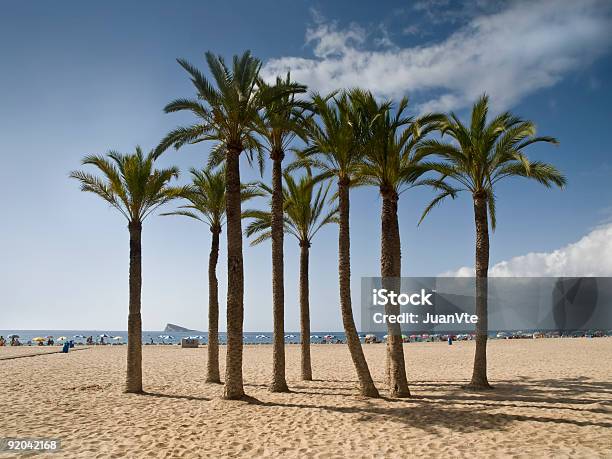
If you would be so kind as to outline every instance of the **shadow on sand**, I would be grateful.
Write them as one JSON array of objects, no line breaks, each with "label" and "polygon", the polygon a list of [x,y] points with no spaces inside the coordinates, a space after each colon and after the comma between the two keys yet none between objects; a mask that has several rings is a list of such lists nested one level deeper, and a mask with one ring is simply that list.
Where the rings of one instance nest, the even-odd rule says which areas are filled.
[{"label": "shadow on sand", "polygon": [[164,398],[180,400],[201,401],[210,401],[211,399],[203,397],[185,395],[171,394],[167,394],[152,392],[143,392],[140,395],[159,398]]},{"label": "shadow on sand", "polygon": [[[359,422],[378,421],[393,421],[434,433],[439,427],[459,432],[472,432],[480,430],[501,429],[514,422],[536,422],[567,425],[612,428],[612,382],[594,381],[587,378],[575,378],[552,380],[540,380],[523,377],[512,381],[495,381],[495,390],[482,392],[465,391],[462,387],[467,381],[414,381],[410,383],[413,396],[407,399],[379,399],[355,398],[357,381],[314,381],[313,385],[302,383],[291,387],[293,395],[307,394],[328,395],[349,397],[358,403],[350,406],[334,404],[313,404],[306,401],[264,401],[251,397],[245,399],[250,403],[261,406],[317,409],[340,413],[357,414]],[[317,386],[323,382],[340,383],[327,388]],[[430,393],[437,388],[441,389],[438,393]],[[529,414],[519,413],[528,408]],[[385,387],[379,380],[378,387]],[[602,418],[596,414],[609,415]],[[559,417],[560,412],[566,414]]]}]

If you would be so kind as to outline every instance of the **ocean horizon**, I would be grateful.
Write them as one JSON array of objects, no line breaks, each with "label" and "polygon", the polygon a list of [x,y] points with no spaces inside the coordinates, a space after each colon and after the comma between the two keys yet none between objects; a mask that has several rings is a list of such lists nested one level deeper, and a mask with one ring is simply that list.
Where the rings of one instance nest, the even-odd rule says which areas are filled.
[{"label": "ocean horizon", "polygon": [[[76,329],[61,330],[41,329],[22,330],[16,329],[4,329],[0,331],[0,336],[18,335],[21,343],[25,344],[37,337],[46,337],[51,336],[57,342],[58,338],[65,337],[67,341],[72,340],[78,343],[84,343],[90,335],[97,343],[103,335],[105,343],[127,343],[127,330],[116,330],[100,329],[96,330]],[[187,332],[167,332],[163,330],[142,330],[142,340],[144,344],[151,343],[151,339],[156,344],[179,344],[182,338],[194,337],[200,339],[202,344],[208,343],[208,332],[194,330]],[[244,344],[272,344],[272,331],[243,332]],[[311,332],[311,342],[323,341],[325,336],[330,336],[334,339],[345,340],[344,332],[336,331]],[[285,340],[288,344],[300,342],[300,332],[286,331]],[[221,344],[226,344],[227,332],[219,332],[219,340]]]},{"label": "ocean horizon", "polygon": [[[7,336],[18,335],[21,344],[32,344],[33,338],[52,336],[56,345],[62,336],[68,341],[85,344],[87,338],[91,336],[96,344],[103,336],[105,344],[123,344],[127,342],[127,331],[102,329],[97,330],[73,329],[62,330],[40,329],[27,330],[11,329],[2,329],[0,333],[8,342]],[[142,331],[142,344],[179,344],[183,338],[196,338],[200,340],[200,344],[208,344],[208,332],[193,330],[189,332],[168,332],[161,330]],[[344,332],[338,331],[316,331],[311,333],[310,339],[311,343],[324,343],[340,341],[345,342],[346,338]],[[525,330],[489,330],[489,337],[493,339],[500,333],[505,335],[518,334],[529,335],[536,332],[556,332],[560,334],[569,335],[576,332],[581,333],[588,330],[569,330],[565,331],[549,330],[523,329]],[[243,332],[244,344],[272,344],[272,331]],[[439,337],[450,334],[456,336],[468,337],[474,332],[460,333],[452,331],[419,332],[418,333],[408,332],[410,338],[416,338],[415,341],[426,340],[431,337]],[[300,344],[300,333],[293,331],[285,331],[285,344]],[[366,335],[375,335],[379,341],[383,341],[386,336],[385,332],[368,332],[360,331],[359,336],[362,342]],[[227,344],[227,332],[219,332],[219,344]],[[605,334],[610,336],[612,331],[608,330]]]}]

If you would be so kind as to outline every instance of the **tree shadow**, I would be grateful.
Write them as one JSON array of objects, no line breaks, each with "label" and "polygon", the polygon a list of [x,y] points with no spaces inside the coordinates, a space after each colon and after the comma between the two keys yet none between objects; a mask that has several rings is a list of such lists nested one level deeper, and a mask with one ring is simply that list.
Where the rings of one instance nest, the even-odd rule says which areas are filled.
[{"label": "tree shadow", "polygon": [[164,398],[181,400],[202,401],[210,401],[210,398],[194,396],[186,395],[171,394],[167,394],[152,392],[145,392],[147,391],[141,393],[141,395],[146,396],[160,398]]},{"label": "tree shadow", "polygon": [[437,433],[440,428],[448,429],[460,433],[469,433],[484,430],[503,430],[510,424],[516,422],[535,422],[581,426],[594,426],[606,428],[612,428],[612,422],[589,421],[545,416],[534,416],[504,413],[488,413],[486,407],[475,406],[471,404],[460,407],[439,406],[423,399],[408,399],[409,404],[401,407],[382,407],[374,403],[367,403],[361,406],[342,406],[319,404],[252,401],[253,404],[270,407],[305,408],[324,410],[336,413],[361,415],[356,421],[361,422],[373,421],[380,422],[390,421],[401,423],[408,427],[416,428],[429,433]]},{"label": "tree shadow", "polygon": [[[377,421],[393,421],[429,432],[435,432],[440,428],[466,433],[482,430],[503,429],[514,422],[534,422],[584,427],[589,426],[612,428],[612,422],[595,418],[591,419],[551,415],[552,410],[580,414],[612,414],[610,399],[612,382],[591,380],[587,377],[551,379],[532,379],[528,377],[518,377],[514,380],[495,380],[496,390],[483,392],[466,392],[462,387],[465,381],[414,381],[410,383],[414,396],[404,399],[385,398],[371,399],[358,397],[357,381],[318,380],[317,383],[352,382],[346,393],[340,391],[345,388],[331,385],[329,389],[306,384],[291,386],[295,394],[333,395],[351,398],[357,403],[353,406],[341,406],[334,404],[251,400],[250,403],[263,406],[275,406],[324,410],[339,413],[359,415],[358,422]],[[489,412],[504,408],[542,410],[535,414]],[[440,391],[422,394],[420,389],[431,392],[437,387],[442,387]],[[589,403],[602,406],[589,407]]]}]

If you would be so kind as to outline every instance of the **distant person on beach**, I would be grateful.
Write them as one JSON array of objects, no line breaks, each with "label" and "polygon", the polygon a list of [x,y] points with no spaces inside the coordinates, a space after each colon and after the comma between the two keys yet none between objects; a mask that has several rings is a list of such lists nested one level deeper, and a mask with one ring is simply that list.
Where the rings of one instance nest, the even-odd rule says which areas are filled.
[{"label": "distant person on beach", "polygon": [[153,345],[154,343],[154,342],[153,338],[150,338],[150,344]]},{"label": "distant person on beach", "polygon": [[87,346],[88,345],[92,345],[93,343],[93,337],[91,336],[89,336],[86,341]]},{"label": "distant person on beach", "polygon": [[104,339],[105,338],[101,336],[100,339],[100,345],[104,345],[105,344]]},{"label": "distant person on beach", "polygon": [[5,345],[5,341],[4,337],[0,335],[0,347],[6,346]]}]

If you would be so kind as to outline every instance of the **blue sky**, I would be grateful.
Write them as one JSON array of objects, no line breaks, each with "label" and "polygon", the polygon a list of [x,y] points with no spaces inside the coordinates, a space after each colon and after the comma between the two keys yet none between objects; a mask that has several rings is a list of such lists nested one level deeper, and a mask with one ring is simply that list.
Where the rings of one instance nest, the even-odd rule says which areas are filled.
[{"label": "blue sky", "polygon": [[[228,57],[247,49],[263,60],[266,77],[291,68],[293,76],[321,91],[345,85],[363,85],[383,97],[410,96],[415,113],[431,110],[455,110],[461,117],[480,92],[487,90],[496,110],[509,109],[536,122],[540,133],[559,137],[560,146],[538,145],[530,151],[532,157],[551,161],[567,175],[569,184],[565,191],[550,190],[516,179],[498,187],[498,228],[491,242],[491,265],[515,267],[513,273],[536,275],[611,275],[610,238],[612,158],[607,140],[611,122],[611,8],[608,2],[489,2],[485,1],[377,2],[188,2],[58,2],[4,0],[0,5],[0,128],[2,220],[0,227],[2,310],[0,328],[126,329],[128,236],[123,218],[92,195],[83,194],[67,176],[85,154],[132,150],[137,143],[149,150],[169,129],[191,120],[187,115],[164,115],[162,107],[174,98],[192,95],[190,83],[174,59],[182,56],[204,69],[203,53],[208,49]],[[143,328],[160,329],[167,321],[203,330],[206,325],[207,291],[206,268],[210,238],[207,228],[192,221],[155,215],[145,223],[143,239]],[[415,223],[432,193],[415,189],[402,195],[400,209],[404,275],[434,275],[472,266],[474,230],[469,196],[442,204],[418,229]],[[341,329],[337,290],[336,227],[327,227],[313,243],[311,259],[312,330]],[[359,277],[379,274],[380,201],[374,189],[360,189],[352,193],[352,265],[355,311],[359,309]],[[269,245],[245,247],[245,330],[271,330]],[[297,291],[299,249],[293,239],[286,238],[286,329],[298,330]],[[204,164],[210,145],[201,144],[162,156],[161,165],[177,164],[183,170]],[[222,299],[225,295],[224,262],[219,266]],[[258,178],[244,162],[244,178]]]}]

